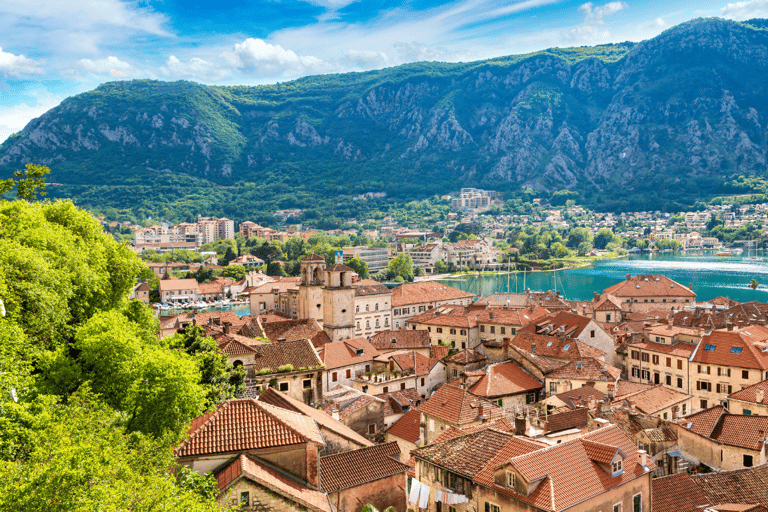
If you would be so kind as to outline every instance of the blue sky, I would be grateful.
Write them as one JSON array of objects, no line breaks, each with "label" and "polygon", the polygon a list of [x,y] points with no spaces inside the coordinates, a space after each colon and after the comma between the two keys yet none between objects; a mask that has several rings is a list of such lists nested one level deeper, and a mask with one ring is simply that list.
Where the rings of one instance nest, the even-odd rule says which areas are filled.
[{"label": "blue sky", "polygon": [[251,85],[283,81],[307,75],[373,69],[421,60],[468,61],[557,47],[576,46],[647,39],[672,26],[693,18],[717,16],[739,20],[768,16],[768,0],[690,2],[686,0],[631,0],[586,2],[575,0],[456,0],[450,3],[431,0],[76,0],[3,0],[0,4],[0,141],[68,96],[92,89],[106,81],[145,78],[168,80],[190,80],[211,84],[238,84]]}]

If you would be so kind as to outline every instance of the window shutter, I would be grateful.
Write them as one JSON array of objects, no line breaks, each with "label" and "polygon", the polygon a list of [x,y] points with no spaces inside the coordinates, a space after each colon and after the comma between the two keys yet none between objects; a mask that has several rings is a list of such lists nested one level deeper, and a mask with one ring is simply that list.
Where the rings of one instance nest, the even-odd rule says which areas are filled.
[{"label": "window shutter", "polygon": [[701,390],[701,381],[697,381],[697,390]]}]

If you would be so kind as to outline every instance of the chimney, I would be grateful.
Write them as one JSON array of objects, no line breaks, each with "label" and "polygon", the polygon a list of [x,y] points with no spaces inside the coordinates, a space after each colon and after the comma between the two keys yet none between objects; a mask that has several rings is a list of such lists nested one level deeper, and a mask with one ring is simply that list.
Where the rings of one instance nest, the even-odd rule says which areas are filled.
[{"label": "chimney", "polygon": [[629,407],[631,411],[635,411],[636,404],[635,401],[630,400],[629,403]]},{"label": "chimney", "polygon": [[596,292],[593,292],[593,299],[595,302],[599,301],[600,297],[600,294]]},{"label": "chimney", "polygon": [[503,338],[502,343],[502,352],[503,352],[502,356],[504,361],[508,360],[509,358],[509,349],[510,339],[508,338]]},{"label": "chimney", "polygon": [[489,314],[489,319],[493,321],[494,315],[493,311],[490,311]]},{"label": "chimney", "polygon": [[521,417],[515,416],[515,426],[514,435],[525,435],[526,431],[527,423],[525,417]]},{"label": "chimney", "polygon": [[692,283],[689,282],[689,289],[692,289]]},{"label": "chimney", "polygon": [[762,389],[757,389],[756,392],[756,402],[762,404],[763,402],[764,394],[764,390]]},{"label": "chimney", "polygon": [[339,408],[338,410],[335,406],[332,410],[332,411],[331,415],[333,419],[339,421]]},{"label": "chimney", "polygon": [[647,467],[647,452],[644,450],[638,450],[639,462],[641,466],[646,467]]},{"label": "chimney", "polygon": [[467,376],[466,373],[462,372],[461,375],[461,383],[460,387],[463,389],[466,389]]},{"label": "chimney", "polygon": [[626,275],[626,279],[629,281],[631,277],[631,275],[629,273]]},{"label": "chimney", "polygon": [[231,322],[224,322],[223,326],[223,330],[225,334],[230,334],[231,328]]}]

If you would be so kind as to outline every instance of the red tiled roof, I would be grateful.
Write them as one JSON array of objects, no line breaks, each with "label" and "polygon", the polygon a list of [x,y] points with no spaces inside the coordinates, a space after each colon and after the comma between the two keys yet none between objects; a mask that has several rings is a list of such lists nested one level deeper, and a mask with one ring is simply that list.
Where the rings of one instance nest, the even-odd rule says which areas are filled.
[{"label": "red tiled roof", "polygon": [[391,294],[390,289],[386,286],[382,284],[374,282],[376,284],[363,284],[359,282],[352,285],[355,287],[355,296],[387,295]]},{"label": "red tiled roof", "polygon": [[602,401],[607,395],[597,390],[591,386],[584,386],[557,394],[556,397],[564,403],[571,409],[575,409],[577,405],[585,405],[593,398],[598,401]]},{"label": "red tiled roof", "polygon": [[316,422],[321,431],[326,430],[330,431],[353,442],[361,447],[369,446],[373,445],[370,441],[339,421],[335,419],[321,410],[311,407],[283,393],[277,391],[273,388],[269,387],[257,397],[259,402],[265,403],[307,416]]},{"label": "red tiled roof", "polygon": [[385,431],[388,433],[410,442],[413,443],[418,443],[420,436],[420,421],[421,415],[419,411],[415,409],[412,409],[407,412],[390,427]]},{"label": "red tiled roof", "polygon": [[292,501],[304,506],[313,511],[320,512],[332,512],[332,508],[325,493],[309,488],[293,478],[287,476],[282,472],[275,470],[246,454],[240,454],[238,458],[233,461],[227,466],[215,474],[218,488],[223,491],[241,477],[249,479],[260,485],[273,491]]},{"label": "red tiled roof", "polygon": [[195,279],[171,279],[167,280],[159,280],[159,292],[167,291],[190,290],[197,290],[198,284]]},{"label": "red tiled roof", "polygon": [[589,411],[586,407],[547,416],[547,422],[549,425],[549,432],[559,432],[570,429],[583,427],[587,425],[589,420]]},{"label": "red tiled roof", "polygon": [[420,376],[428,374],[434,365],[438,363],[438,360],[429,358],[415,351],[401,351],[393,353],[387,353],[382,356],[387,357],[394,360],[397,365],[404,371],[409,370],[413,370],[415,374]]},{"label": "red tiled roof", "polygon": [[[617,426],[607,426],[572,440],[510,459],[512,466],[529,482],[546,479],[528,496],[517,494],[507,488],[491,485],[492,489],[512,496],[521,501],[547,511],[563,510],[635,479],[655,469],[655,465],[649,461],[647,469],[640,466],[637,447]],[[626,455],[623,465],[623,473],[612,477],[589,457],[584,442],[596,443],[616,448]]]},{"label": "red tiled roof", "polygon": [[485,361],[485,357],[477,351],[470,349],[465,349],[460,351],[445,360],[452,363],[461,364],[468,364]]},{"label": "red tiled roof", "polygon": [[662,275],[639,275],[631,277],[626,280],[605,289],[603,293],[608,293],[620,298],[629,297],[657,297],[661,298],[672,297],[684,297],[694,299],[697,295],[686,287]]},{"label": "red tiled roof", "polygon": [[768,464],[755,467],[731,471],[724,471],[692,476],[693,482],[704,492],[711,503],[758,503],[764,506],[768,506]]},{"label": "red tiled roof", "polygon": [[619,396],[628,395],[653,388],[654,384],[650,384],[635,382],[628,381],[621,379],[617,381],[615,392],[614,391],[614,396],[619,397]]},{"label": "red tiled roof", "polygon": [[562,339],[558,337],[524,332],[520,332],[509,342],[513,345],[540,356],[551,357],[561,359],[576,359],[582,357],[604,357],[606,353],[576,339]]},{"label": "red tiled roof", "polygon": [[[714,331],[704,336],[691,360],[696,363],[711,364],[744,368],[750,368],[763,370],[768,368],[768,350],[763,352],[762,347],[768,348],[768,329],[761,326],[752,326],[736,331]],[[707,350],[707,346],[714,346],[714,350]]]},{"label": "red tiled roof", "polygon": [[515,361],[508,361],[506,362],[494,364],[487,367],[485,375],[475,384],[470,388],[470,392],[478,396],[493,398],[529,392],[538,390],[542,388],[543,384],[529,375],[526,371],[519,367]]},{"label": "red tiled roof", "polygon": [[310,339],[322,330],[316,320],[311,319],[292,319],[266,323],[262,325],[265,337],[274,342],[283,339],[290,341],[306,339]]},{"label": "red tiled roof", "polygon": [[694,482],[688,473],[684,472],[668,476],[652,479],[652,494],[653,498],[652,507],[653,512],[701,512],[705,506],[709,505],[710,503],[705,493]]},{"label": "red tiled roof", "polygon": [[696,344],[681,342],[674,345],[670,345],[662,343],[652,342],[631,343],[626,347],[630,350],[634,348],[655,352],[667,355],[671,355],[688,359],[696,348]]},{"label": "red tiled roof", "polygon": [[765,380],[733,393],[727,397],[731,399],[739,400],[753,403],[758,403],[757,395],[758,390],[762,390],[763,394],[762,400],[759,403],[764,404],[768,404],[768,380]]},{"label": "red tiled roof", "polygon": [[403,284],[393,289],[392,294],[392,307],[399,307],[414,304],[428,303],[473,298],[477,295],[444,285],[434,281],[429,282],[409,283]]},{"label": "red tiled roof", "polygon": [[283,446],[311,442],[325,444],[314,419],[250,399],[227,400],[215,410],[193,420],[188,430],[189,436],[176,450],[176,457],[185,457],[221,453],[237,452],[247,450]]},{"label": "red tiled roof", "polygon": [[564,327],[564,331],[567,336],[574,338],[579,336],[583,330],[593,319],[564,311],[559,311],[540,318],[527,326],[520,329],[519,333],[546,334],[546,330],[550,328],[552,333],[556,332],[560,327]]},{"label": "red tiled roof", "polygon": [[731,414],[722,406],[717,406],[678,420],[677,424],[693,432],[726,445],[753,450],[762,450],[768,428],[768,417],[760,416]]},{"label": "red tiled roof", "polygon": [[393,391],[376,395],[375,397],[385,401],[384,416],[396,414],[401,414],[405,411],[418,406],[423,400],[421,396],[415,388],[408,388],[406,389]]},{"label": "red tiled roof", "polygon": [[406,349],[429,348],[431,344],[429,331],[423,330],[401,329],[399,330],[387,330],[379,332],[369,338],[369,342],[375,347],[380,350],[393,350]]},{"label": "red tiled roof", "polygon": [[379,351],[370,344],[365,337],[326,343],[317,349],[320,358],[326,366],[327,369],[334,369],[361,363],[372,360],[379,355]]},{"label": "red tiled roof", "polygon": [[532,308],[518,309],[494,308],[488,308],[480,312],[477,316],[477,323],[491,324],[508,325],[518,327],[525,326],[547,315],[549,312],[540,306],[536,306]]},{"label": "red tiled roof", "polygon": [[727,412],[724,406],[719,405],[687,416],[677,421],[678,424],[697,434],[708,437],[712,434],[721,416]]},{"label": "red tiled roof", "polygon": [[450,346],[441,346],[431,346],[431,354],[432,358],[440,359],[444,359],[448,354],[450,350]]},{"label": "red tiled roof", "polygon": [[301,277],[282,277],[275,281],[268,282],[252,289],[251,290],[251,294],[257,294],[274,293],[274,289],[280,292],[286,292],[293,289],[297,291]]},{"label": "red tiled roof", "polygon": [[616,381],[620,376],[621,370],[599,360],[592,358],[579,358],[571,361],[547,376],[549,378],[594,381]]},{"label": "red tiled roof", "polygon": [[620,451],[618,447],[595,442],[588,440],[583,440],[582,444],[590,460],[604,464],[608,464],[612,462],[616,454]]},{"label": "red tiled roof", "polygon": [[646,414],[651,415],[655,414],[663,410],[686,401],[692,396],[660,385],[645,390],[641,390],[625,395],[620,395],[616,394],[613,403],[620,403],[626,400],[634,403],[635,408],[639,411]]},{"label": "red tiled roof", "polygon": [[281,366],[292,365],[294,369],[319,367],[322,363],[311,343],[306,340],[299,340],[276,343],[264,344],[256,346],[256,355],[252,368],[256,371],[269,369],[272,373],[276,373]]},{"label": "red tiled roof", "polygon": [[[331,492],[354,487],[408,471],[409,466],[393,458],[401,453],[396,441],[370,447],[320,457],[321,486],[324,492]],[[405,476],[402,481],[405,483]]]},{"label": "red tiled roof", "polygon": [[443,420],[453,425],[460,426],[468,423],[472,423],[480,420],[480,410],[482,406],[484,415],[490,419],[504,417],[504,411],[496,405],[485,399],[474,395],[466,390],[455,386],[443,385],[424,403],[419,407],[422,412]]}]

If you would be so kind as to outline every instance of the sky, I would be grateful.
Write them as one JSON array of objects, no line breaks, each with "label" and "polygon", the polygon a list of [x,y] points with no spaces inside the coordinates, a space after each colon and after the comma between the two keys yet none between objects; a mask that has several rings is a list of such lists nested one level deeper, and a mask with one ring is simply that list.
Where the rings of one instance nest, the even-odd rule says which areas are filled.
[{"label": "sky", "polygon": [[694,18],[715,16],[738,20],[768,16],[768,0],[722,1],[658,0],[584,1],[574,0],[339,0],[66,0],[1,0],[0,5],[0,142],[69,96],[87,91],[104,82],[145,78],[173,81],[184,80],[223,85],[254,85],[284,81],[308,75],[369,70],[423,60],[453,62],[470,61],[547,49],[649,39],[677,24]]}]

